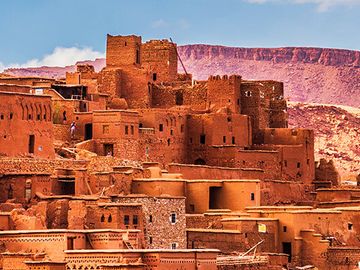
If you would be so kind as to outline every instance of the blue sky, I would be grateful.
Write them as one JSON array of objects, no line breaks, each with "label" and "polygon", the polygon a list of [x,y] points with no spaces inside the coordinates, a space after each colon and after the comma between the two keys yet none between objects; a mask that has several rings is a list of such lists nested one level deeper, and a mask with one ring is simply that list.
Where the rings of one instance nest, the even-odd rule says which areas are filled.
[{"label": "blue sky", "polygon": [[172,37],[177,44],[191,44],[198,43],[245,47],[310,46],[355,49],[360,50],[360,0],[215,0],[89,0],[14,0],[0,2],[0,69],[10,66],[30,66],[71,64],[75,61],[104,56],[106,34],[133,34],[142,35],[144,40]]}]

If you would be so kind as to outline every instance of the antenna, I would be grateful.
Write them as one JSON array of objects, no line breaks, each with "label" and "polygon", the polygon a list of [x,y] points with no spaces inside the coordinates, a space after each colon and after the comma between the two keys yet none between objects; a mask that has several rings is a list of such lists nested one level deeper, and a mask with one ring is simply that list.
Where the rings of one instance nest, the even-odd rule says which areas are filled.
[{"label": "antenna", "polygon": [[[179,60],[186,75],[188,75],[188,74],[184,65],[178,53],[177,48],[176,46],[175,48],[177,56],[177,57]],[[171,37],[169,38],[172,43],[174,43]]]}]

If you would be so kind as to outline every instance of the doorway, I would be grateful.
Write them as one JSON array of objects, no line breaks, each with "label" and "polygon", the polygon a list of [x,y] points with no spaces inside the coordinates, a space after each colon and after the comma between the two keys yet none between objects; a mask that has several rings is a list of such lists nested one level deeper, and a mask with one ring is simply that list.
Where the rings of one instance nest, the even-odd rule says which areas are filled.
[{"label": "doorway", "polygon": [[114,145],[112,144],[104,144],[104,156],[113,156],[114,152]]},{"label": "doorway", "polygon": [[221,187],[209,187],[209,209],[221,209],[220,202],[219,204],[220,198]]},{"label": "doorway", "polygon": [[292,247],[291,242],[283,242],[282,245],[283,249],[283,253],[287,254],[289,255],[288,260],[290,263],[291,261],[292,251]]},{"label": "doorway", "polygon": [[87,123],[86,125],[85,123],[85,134],[84,139],[87,140],[91,140],[93,136],[92,125],[91,123]]}]

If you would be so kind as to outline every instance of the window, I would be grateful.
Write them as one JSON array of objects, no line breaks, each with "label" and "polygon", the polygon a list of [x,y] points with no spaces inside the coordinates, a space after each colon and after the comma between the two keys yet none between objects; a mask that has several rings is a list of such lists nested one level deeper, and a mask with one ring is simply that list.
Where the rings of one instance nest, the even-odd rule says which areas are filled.
[{"label": "window", "polygon": [[307,165],[311,164],[310,163],[310,159],[307,159]]},{"label": "window", "polygon": [[287,232],[287,226],[283,226],[283,232]]},{"label": "window", "polygon": [[139,123],[139,128],[143,128],[143,123]]},{"label": "window", "polygon": [[126,124],[125,129],[125,133],[127,136],[129,132],[129,128]]},{"label": "window", "polygon": [[109,134],[109,125],[103,125],[103,134]]},{"label": "window", "polygon": [[41,120],[41,115],[39,113],[37,116],[37,120]]},{"label": "window", "polygon": [[153,242],[153,238],[151,237],[149,237],[149,243],[152,244]]},{"label": "window", "polygon": [[138,48],[136,51],[136,63],[139,64],[140,64],[140,51]]},{"label": "window", "polygon": [[246,91],[245,94],[246,97],[251,97],[251,91]]},{"label": "window", "polygon": [[237,99],[237,105],[240,105],[240,99]]},{"label": "window", "polygon": [[99,221],[104,222],[105,220],[105,216],[103,214],[101,217],[101,220]]},{"label": "window", "polygon": [[163,124],[159,124],[159,131],[162,132],[163,130]]},{"label": "window", "polygon": [[201,134],[200,137],[200,144],[205,144],[206,140],[206,138],[205,134]]},{"label": "window", "polygon": [[352,223],[348,223],[348,230],[352,230],[353,228],[353,224]]},{"label": "window", "polygon": [[251,201],[254,201],[255,199],[255,194],[253,193],[251,193]]},{"label": "window", "polygon": [[29,143],[28,147],[29,145],[28,149],[29,147],[28,151],[29,150],[28,152],[32,154],[34,153],[35,147],[35,135],[30,135],[29,138]]},{"label": "window", "polygon": [[125,215],[124,218],[124,225],[129,225],[129,215]]},{"label": "window", "polygon": [[193,143],[193,139],[191,138],[189,140],[191,145]]},{"label": "window", "polygon": [[135,126],[131,125],[131,135],[134,135],[134,127]]},{"label": "window", "polygon": [[232,140],[232,144],[235,144],[235,137],[233,135]]},{"label": "window", "polygon": [[171,140],[169,139],[167,139],[167,145],[170,146]]},{"label": "window", "polygon": [[223,136],[223,143],[226,143],[226,136]]},{"label": "window", "polygon": [[184,131],[184,125],[182,123],[180,130],[181,128],[181,133],[185,132]]},{"label": "window", "polygon": [[297,168],[300,168],[301,166],[300,162],[297,162]]},{"label": "window", "polygon": [[190,204],[190,212],[195,212],[195,208],[194,204]]},{"label": "window", "polygon": [[153,222],[153,218],[151,214],[149,217],[149,223],[152,223]]},{"label": "window", "polygon": [[170,133],[170,135],[173,135],[173,130],[171,130]]},{"label": "window", "polygon": [[2,120],[4,120],[4,115],[2,113],[0,116],[1,121]]},{"label": "window", "polygon": [[287,167],[287,160],[284,160],[284,166]]},{"label": "window", "polygon": [[157,74],[155,73],[153,73],[152,77],[153,81],[156,81],[157,77]]},{"label": "window", "polygon": [[176,249],[177,247],[177,243],[171,243],[171,249]]},{"label": "window", "polygon": [[110,214],[108,218],[108,222],[111,223],[112,221],[112,215]]},{"label": "window", "polygon": [[170,218],[170,220],[171,224],[175,224],[177,220],[177,218],[176,213],[171,213]]},{"label": "window", "polygon": [[137,225],[138,223],[138,217],[139,216],[135,215],[133,217],[133,225]]}]

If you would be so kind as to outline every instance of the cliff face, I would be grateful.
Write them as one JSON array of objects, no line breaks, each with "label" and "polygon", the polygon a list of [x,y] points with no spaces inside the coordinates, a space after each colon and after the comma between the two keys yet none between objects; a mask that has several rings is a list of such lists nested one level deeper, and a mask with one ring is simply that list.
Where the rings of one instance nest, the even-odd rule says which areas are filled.
[{"label": "cliff face", "polygon": [[[179,54],[188,72],[193,74],[196,79],[207,79],[210,74],[240,74],[244,79],[273,80],[283,81],[285,88],[285,96],[293,101],[347,105],[356,107],[360,107],[360,52],[347,50],[312,48],[276,48],[272,49],[252,48],[236,48],[219,46],[199,45],[179,46]],[[182,72],[180,64],[179,66],[180,72]]]},{"label": "cliff face", "polygon": [[[184,63],[187,70],[196,80],[206,80],[210,75],[235,74],[242,75],[243,79],[264,80],[274,80],[283,81],[285,86],[285,96],[294,101],[317,103],[336,104],[360,107],[360,51],[314,48],[296,48],[292,47],[284,48],[241,48],[207,45],[187,45],[178,47],[179,54]],[[75,66],[69,66],[64,68],[50,67],[15,69],[9,69],[5,72],[17,76],[29,76],[64,77],[66,71],[75,71]],[[105,59],[98,59],[94,61],[84,61],[95,66],[95,70],[100,71],[105,65]],[[183,72],[181,65],[179,65],[179,73]]]}]

